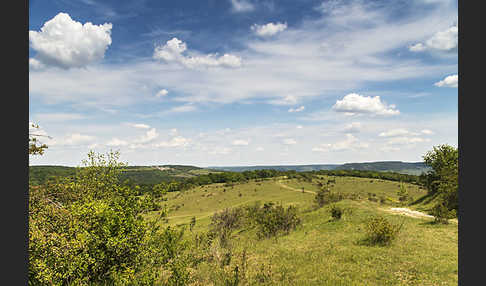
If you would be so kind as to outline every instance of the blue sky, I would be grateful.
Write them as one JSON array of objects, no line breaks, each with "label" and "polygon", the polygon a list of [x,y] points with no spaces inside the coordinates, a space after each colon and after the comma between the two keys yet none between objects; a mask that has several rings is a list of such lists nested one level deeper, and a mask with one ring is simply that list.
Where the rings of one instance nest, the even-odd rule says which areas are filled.
[{"label": "blue sky", "polygon": [[200,166],[343,163],[389,160],[420,161],[425,152],[440,144],[457,145],[458,135],[457,121],[458,71],[457,38],[457,1],[420,0],[406,1],[263,1],[237,0],[203,1],[66,1],[31,1],[29,7],[29,120],[41,127],[35,132],[51,136],[42,140],[50,147],[43,156],[30,156],[30,165],[52,164],[78,166],[90,150],[103,153],[111,149],[120,151],[122,160],[131,165],[184,164]]}]

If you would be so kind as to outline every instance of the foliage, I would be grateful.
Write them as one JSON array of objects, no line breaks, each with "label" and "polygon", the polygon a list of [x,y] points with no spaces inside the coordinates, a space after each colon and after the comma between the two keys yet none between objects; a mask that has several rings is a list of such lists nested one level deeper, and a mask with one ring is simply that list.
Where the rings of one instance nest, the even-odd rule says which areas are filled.
[{"label": "foliage", "polygon": [[444,205],[449,211],[452,210],[458,211],[458,149],[448,145],[433,146],[433,150],[427,152],[423,157],[426,164],[432,167],[432,171],[427,174],[427,186],[429,193],[433,194],[438,193],[440,197],[439,203]]},{"label": "foliage", "polygon": [[260,238],[266,237],[266,238],[274,236],[281,232],[288,234],[292,230],[296,228],[301,222],[297,215],[297,210],[295,206],[290,206],[285,209],[282,205],[276,205],[270,202],[271,203],[265,203],[262,208],[258,208],[256,214],[253,215],[254,219],[257,229],[257,236]]},{"label": "foliage", "polygon": [[437,223],[447,224],[449,223],[448,219],[453,218],[457,215],[456,214],[455,210],[450,210],[446,207],[444,203],[439,202],[432,209],[430,214],[434,216],[434,222]]},{"label": "foliage", "polygon": [[333,219],[337,220],[341,219],[342,216],[344,212],[344,210],[340,207],[334,204],[333,203],[330,207],[330,209],[331,215]]},{"label": "foliage", "polygon": [[316,194],[314,198],[314,201],[318,209],[319,208],[320,208],[327,204],[340,201],[340,200],[344,199],[344,195],[339,193],[332,192],[327,188],[321,188]]},{"label": "foliage", "polygon": [[117,176],[122,164],[117,162],[120,153],[111,152],[104,156],[90,152],[84,163],[86,167],[78,169],[74,178],[63,178],[42,186],[30,188],[29,197],[29,280],[31,284],[41,285],[90,284],[106,283],[116,285],[124,285],[129,282],[135,285],[151,285],[158,279],[161,267],[177,259],[178,248],[183,246],[181,233],[167,229],[160,235],[155,221],[144,220],[140,214],[150,209],[147,198],[137,196],[137,190],[120,184]]},{"label": "foliage", "polygon": [[368,219],[365,226],[366,234],[365,242],[371,245],[389,245],[396,237],[400,231],[402,227],[403,223],[399,225],[390,223],[387,219],[382,216],[375,216]]},{"label": "foliage", "polygon": [[[50,137],[42,134],[29,133],[29,155],[43,155],[45,150],[49,147],[45,144],[44,144],[39,141],[39,137]],[[37,129],[40,127],[36,124],[31,124],[30,127]]]},{"label": "foliage", "polygon": [[211,231],[217,234],[220,241],[220,243],[223,247],[227,247],[228,240],[233,230],[234,230],[241,226],[243,222],[243,217],[244,213],[242,208],[237,208],[229,209],[227,208],[222,211],[214,214],[211,218],[211,223],[210,227]]},{"label": "foliage", "polygon": [[410,200],[410,196],[406,188],[403,183],[401,183],[398,192],[397,190],[398,200],[403,203],[409,200]]}]

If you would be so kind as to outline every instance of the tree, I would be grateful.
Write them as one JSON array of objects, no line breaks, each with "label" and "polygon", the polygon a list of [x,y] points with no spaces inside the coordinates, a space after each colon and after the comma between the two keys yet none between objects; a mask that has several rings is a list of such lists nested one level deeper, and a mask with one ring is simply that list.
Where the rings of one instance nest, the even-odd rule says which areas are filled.
[{"label": "tree", "polygon": [[177,262],[180,251],[184,248],[181,231],[167,229],[160,234],[156,220],[146,220],[141,216],[147,207],[143,196],[138,196],[138,189],[121,184],[118,177],[124,164],[118,162],[119,152],[111,152],[106,155],[90,152],[87,160],[83,161],[85,167],[78,169],[74,178],[63,178],[37,188],[29,188],[29,285],[153,285],[162,273],[161,268],[166,268]]},{"label": "tree", "polygon": [[433,169],[427,175],[428,179],[426,181],[428,182],[427,187],[432,194],[438,194],[442,203],[450,210],[455,210],[457,213],[458,207],[458,149],[444,143],[444,145],[434,146],[433,150],[429,151],[423,156],[425,164],[431,167]]},{"label": "tree", "polygon": [[[41,155],[45,152],[43,151],[49,147],[47,145],[40,142],[38,137],[46,137],[50,138],[52,137],[46,135],[33,133],[29,132],[29,154],[32,155]],[[35,129],[39,129],[39,127],[37,124],[31,123],[29,127],[31,127]]]}]

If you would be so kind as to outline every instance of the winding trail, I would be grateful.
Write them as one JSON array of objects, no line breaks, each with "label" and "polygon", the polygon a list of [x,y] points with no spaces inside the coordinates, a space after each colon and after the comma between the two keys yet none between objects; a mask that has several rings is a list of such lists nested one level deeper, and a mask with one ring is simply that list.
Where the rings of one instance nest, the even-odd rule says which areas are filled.
[{"label": "winding trail", "polygon": [[[393,207],[388,209],[381,208],[377,208],[380,210],[393,213],[396,214],[403,215],[415,218],[434,218],[434,216],[426,214],[422,212],[413,210],[406,208]],[[280,186],[287,189],[298,192],[302,192],[302,190],[296,189],[286,185],[280,180],[278,180],[277,183]],[[458,219],[449,219],[449,223],[450,222],[458,223]],[[316,192],[307,190],[304,190],[304,192],[309,193],[316,194]]]},{"label": "winding trail", "polygon": [[[278,179],[277,184],[282,187],[293,191],[300,192],[302,193],[302,190],[296,189],[292,187],[288,186],[281,182],[281,180],[279,180]],[[316,192],[307,190],[304,190],[305,193],[309,193],[316,194]]]}]

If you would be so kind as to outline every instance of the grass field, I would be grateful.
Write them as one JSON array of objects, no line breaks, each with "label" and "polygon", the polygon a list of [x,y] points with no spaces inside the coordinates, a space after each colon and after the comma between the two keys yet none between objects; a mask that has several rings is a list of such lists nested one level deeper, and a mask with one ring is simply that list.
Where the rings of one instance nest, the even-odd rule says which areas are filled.
[{"label": "grass field", "polygon": [[[313,208],[314,192],[318,190],[317,182],[326,183],[329,178],[323,177],[312,183],[282,178],[277,178],[234,185],[214,184],[195,188],[181,193],[177,192],[169,193],[165,203],[169,210],[168,221],[161,225],[180,226],[187,225],[193,216],[197,219],[193,231],[186,231],[185,236],[189,239],[197,234],[208,230],[211,215],[224,209],[257,202],[275,202],[287,206],[291,204],[297,206],[302,223],[297,229],[289,234],[269,239],[257,239],[253,230],[242,229],[234,233],[232,238],[233,258],[227,270],[236,265],[246,265],[244,271],[245,283],[240,285],[458,285],[458,231],[456,222],[447,225],[433,224],[433,218],[413,218],[385,211],[397,204],[383,204],[368,200],[369,193],[389,197],[393,202],[397,200],[398,182],[363,178],[341,177],[332,177],[336,182],[329,187],[334,191],[358,193],[362,195],[362,199],[341,201],[336,204],[347,210],[341,220],[332,220],[328,206],[318,209]],[[366,219],[374,215],[381,215],[395,223],[403,223],[403,227],[396,240],[389,246],[370,246],[362,244]],[[193,271],[198,282],[192,285],[219,285],[215,276],[217,272],[212,264],[202,263]],[[427,192],[415,185],[404,184],[414,200],[424,196]],[[424,208],[427,204],[419,203],[408,207],[414,209]],[[158,214],[154,212],[147,217],[153,217]]]}]

